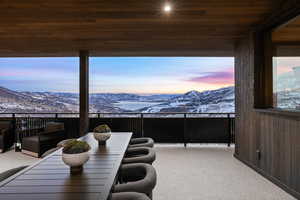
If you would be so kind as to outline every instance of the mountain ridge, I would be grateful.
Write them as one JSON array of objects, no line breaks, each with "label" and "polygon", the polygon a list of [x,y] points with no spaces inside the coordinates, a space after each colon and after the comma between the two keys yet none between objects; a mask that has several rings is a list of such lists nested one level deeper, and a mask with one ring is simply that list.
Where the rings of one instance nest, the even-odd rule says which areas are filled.
[{"label": "mountain ridge", "polygon": [[[226,111],[234,112],[234,87],[225,87],[220,89],[201,92],[194,90],[181,94],[156,94],[147,96],[128,93],[95,93],[90,95],[90,112],[115,112],[119,113],[126,112],[147,112],[151,113],[156,112],[206,112],[210,110],[213,111]],[[74,112],[78,112],[79,108],[79,96],[77,93],[57,92],[18,92],[0,86],[0,112]],[[125,106],[118,106],[123,103],[139,103],[144,107],[133,110],[129,109]],[[224,106],[225,110],[221,107]]]}]

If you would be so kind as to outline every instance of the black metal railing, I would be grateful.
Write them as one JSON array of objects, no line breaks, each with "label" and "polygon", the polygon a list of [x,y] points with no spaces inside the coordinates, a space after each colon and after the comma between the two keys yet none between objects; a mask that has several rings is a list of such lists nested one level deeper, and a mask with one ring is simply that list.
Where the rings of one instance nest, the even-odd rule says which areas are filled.
[{"label": "black metal railing", "polygon": [[[229,145],[234,143],[235,137],[234,127],[235,125],[235,113],[90,113],[90,131],[96,126],[100,124],[105,123],[112,127],[112,131],[128,131],[133,132],[134,137],[152,137],[156,142],[167,143],[184,143],[185,145],[188,143],[225,143]],[[55,121],[64,122],[65,126],[66,137],[79,137],[79,113],[0,113],[0,119],[11,119],[15,121],[16,133],[20,133],[20,127],[23,127],[23,131],[28,135],[32,134],[38,128],[42,128],[47,121]]]}]

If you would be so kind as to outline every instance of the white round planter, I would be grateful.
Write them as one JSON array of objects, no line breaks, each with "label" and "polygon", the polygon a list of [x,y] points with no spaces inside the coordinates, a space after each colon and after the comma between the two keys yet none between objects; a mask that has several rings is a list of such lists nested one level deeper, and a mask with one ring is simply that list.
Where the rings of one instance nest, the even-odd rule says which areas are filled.
[{"label": "white round planter", "polygon": [[62,159],[65,164],[71,167],[71,173],[73,174],[81,172],[83,168],[82,167],[89,159],[89,152],[82,152],[84,153],[74,154],[69,154],[63,153],[62,155]]},{"label": "white round planter", "polygon": [[100,133],[94,132],[94,137],[99,143],[99,145],[103,144],[102,145],[106,144],[106,141],[111,137],[111,133],[110,132],[106,133]]}]

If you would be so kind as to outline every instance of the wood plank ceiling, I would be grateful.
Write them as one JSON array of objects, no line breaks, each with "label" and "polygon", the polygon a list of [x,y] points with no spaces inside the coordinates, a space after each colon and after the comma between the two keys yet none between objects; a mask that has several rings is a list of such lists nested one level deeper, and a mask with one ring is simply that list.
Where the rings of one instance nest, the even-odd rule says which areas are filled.
[{"label": "wood plank ceiling", "polygon": [[294,56],[300,56],[300,17],[296,17],[296,18],[283,25],[282,25],[274,30],[273,30],[272,34],[273,50],[273,55],[280,56],[280,57],[287,56],[287,57]]},{"label": "wood plank ceiling", "polygon": [[285,44],[283,43],[291,44],[295,44],[298,46],[299,46],[300,38],[300,17],[296,17],[296,18],[278,28],[273,31],[272,36],[272,40],[274,43]]},{"label": "wood plank ceiling", "polygon": [[43,0],[1,0],[0,7],[0,57],[13,56],[77,56],[79,50],[90,50],[92,55],[97,56],[234,56],[234,42],[242,37],[247,31],[270,15],[274,7],[274,1],[270,0],[169,0],[173,10],[168,14],[163,11],[164,0]]}]

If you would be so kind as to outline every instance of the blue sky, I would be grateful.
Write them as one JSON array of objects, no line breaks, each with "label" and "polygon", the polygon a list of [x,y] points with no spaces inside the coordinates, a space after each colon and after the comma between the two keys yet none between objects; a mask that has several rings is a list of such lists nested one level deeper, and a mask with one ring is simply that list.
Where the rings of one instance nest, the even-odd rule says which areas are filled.
[{"label": "blue sky", "polygon": [[[108,92],[117,93],[121,92],[130,93],[148,94],[163,93],[183,93],[192,90],[203,91],[233,85],[234,81],[233,78],[234,58],[216,58],[194,57],[96,57],[90,58],[90,92],[94,93],[99,92]],[[0,86],[19,91],[41,91],[64,92],[78,92],[79,78],[79,58],[0,58]]]}]

